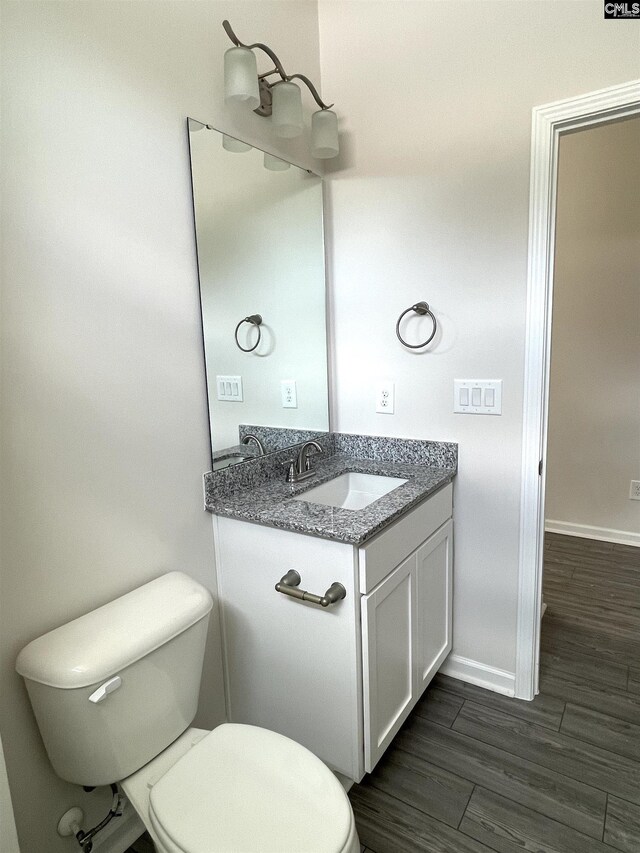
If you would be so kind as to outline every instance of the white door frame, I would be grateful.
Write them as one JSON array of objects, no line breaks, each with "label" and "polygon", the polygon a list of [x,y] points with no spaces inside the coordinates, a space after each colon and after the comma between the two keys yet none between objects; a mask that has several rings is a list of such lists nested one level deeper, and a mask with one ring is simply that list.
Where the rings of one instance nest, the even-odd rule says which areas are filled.
[{"label": "white door frame", "polygon": [[557,168],[559,139],[562,134],[640,113],[640,79],[631,82],[534,108],[532,116],[532,126],[528,274],[524,387],[522,476],[520,512],[520,542],[515,686],[515,697],[531,700],[538,691],[539,643],[542,595],[545,479],[539,471],[540,461],[544,472],[546,464],[552,297],[556,208]]}]

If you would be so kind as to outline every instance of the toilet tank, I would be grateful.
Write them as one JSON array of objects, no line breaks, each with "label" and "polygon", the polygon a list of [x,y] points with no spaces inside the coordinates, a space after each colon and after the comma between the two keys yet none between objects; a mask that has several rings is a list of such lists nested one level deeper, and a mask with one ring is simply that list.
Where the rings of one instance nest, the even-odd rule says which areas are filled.
[{"label": "toilet tank", "polygon": [[91,787],[120,781],[150,761],[187,728],[196,714],[209,613],[212,607],[212,597],[206,589],[183,573],[171,572],[33,641],[19,653],[15,669],[23,676],[51,764],[58,775],[69,782]]}]

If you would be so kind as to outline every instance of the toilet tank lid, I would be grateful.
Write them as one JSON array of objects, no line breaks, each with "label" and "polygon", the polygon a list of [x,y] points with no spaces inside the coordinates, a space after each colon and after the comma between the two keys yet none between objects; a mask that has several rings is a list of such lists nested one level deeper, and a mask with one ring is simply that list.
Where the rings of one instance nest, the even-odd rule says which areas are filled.
[{"label": "toilet tank lid", "polygon": [[208,614],[214,604],[211,595],[204,587],[182,572],[170,572],[32,641],[19,654],[15,668],[24,678],[53,687],[67,689],[86,687],[114,675],[186,630]]}]

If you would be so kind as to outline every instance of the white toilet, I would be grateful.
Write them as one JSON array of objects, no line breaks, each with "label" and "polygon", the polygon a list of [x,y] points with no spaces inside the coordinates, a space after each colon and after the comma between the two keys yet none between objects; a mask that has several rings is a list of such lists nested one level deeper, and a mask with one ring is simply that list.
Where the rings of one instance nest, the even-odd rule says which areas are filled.
[{"label": "white toilet", "polygon": [[49,759],[60,778],[85,787],[119,782],[153,838],[159,853],[358,853],[360,848],[349,800],[336,776],[306,748],[275,732],[247,725],[224,724],[210,732],[190,727],[197,706],[211,596],[199,583],[179,572],[169,573],[31,642],[19,655],[15,668],[24,677]]}]

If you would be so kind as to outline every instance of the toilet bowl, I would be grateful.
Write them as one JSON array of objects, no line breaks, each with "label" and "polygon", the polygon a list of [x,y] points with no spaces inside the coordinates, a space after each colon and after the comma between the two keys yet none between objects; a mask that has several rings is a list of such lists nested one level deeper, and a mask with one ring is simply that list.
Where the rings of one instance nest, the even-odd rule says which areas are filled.
[{"label": "toilet bowl", "polygon": [[223,724],[210,732],[191,728],[162,755],[121,783],[122,788],[147,827],[159,853],[326,853],[359,853],[359,844],[351,808],[343,787],[331,771],[311,752],[290,739],[268,730],[242,724]]},{"label": "toilet bowl", "polygon": [[247,725],[226,722],[210,732],[189,727],[196,712],[209,614],[213,604],[209,591],[181,572],[171,572],[31,642],[18,656],[15,669],[23,676],[51,764],[60,778],[85,787],[119,782],[150,833],[160,853],[360,853],[351,805],[340,782],[324,763],[303,746],[278,733]]}]

